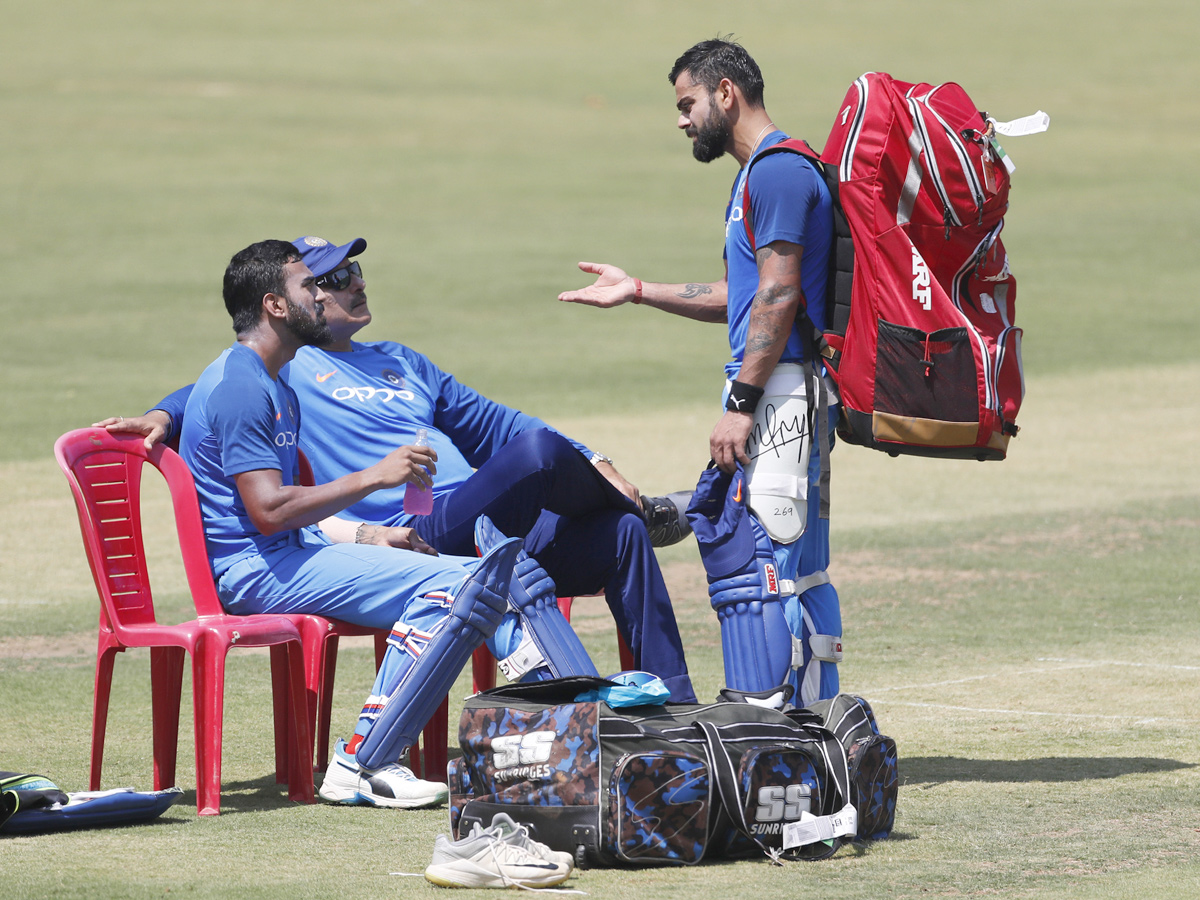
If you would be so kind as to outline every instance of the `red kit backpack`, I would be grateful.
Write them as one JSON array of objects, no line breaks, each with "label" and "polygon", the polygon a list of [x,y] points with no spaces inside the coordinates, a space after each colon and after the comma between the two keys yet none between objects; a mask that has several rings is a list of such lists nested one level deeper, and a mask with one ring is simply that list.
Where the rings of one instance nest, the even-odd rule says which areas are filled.
[{"label": "red kit backpack", "polygon": [[[1012,166],[996,141],[997,123],[978,109],[959,84],[909,84],[882,73],[866,73],[850,87],[819,158],[803,141],[788,140],[767,149],[756,160],[776,151],[806,155],[823,174],[835,202],[835,239],[827,298],[828,330],[817,336],[818,346],[840,389],[842,409],[838,435],[847,442],[898,454],[987,460],[1004,458],[1024,392],[1020,329],[1014,326],[1016,286],[1000,236],[1007,207]],[[1049,116],[1039,114],[999,126],[1001,133],[1013,135],[1045,130]],[[753,245],[750,211],[745,218]]]}]

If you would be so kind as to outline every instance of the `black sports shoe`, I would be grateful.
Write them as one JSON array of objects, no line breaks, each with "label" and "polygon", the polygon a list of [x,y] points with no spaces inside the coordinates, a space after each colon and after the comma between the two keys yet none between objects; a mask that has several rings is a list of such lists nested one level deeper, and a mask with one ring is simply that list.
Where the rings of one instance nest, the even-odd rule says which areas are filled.
[{"label": "black sports shoe", "polygon": [[664,547],[677,543],[690,534],[692,529],[684,514],[693,492],[689,490],[676,492],[660,497],[641,496],[642,512],[653,547]]}]

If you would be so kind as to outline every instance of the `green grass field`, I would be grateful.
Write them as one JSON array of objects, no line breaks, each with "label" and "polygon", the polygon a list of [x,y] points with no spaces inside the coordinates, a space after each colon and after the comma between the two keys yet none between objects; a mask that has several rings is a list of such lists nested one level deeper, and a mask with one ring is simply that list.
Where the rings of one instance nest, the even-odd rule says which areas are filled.
[{"label": "green grass field", "polygon": [[[231,253],[262,237],[368,238],[364,264],[376,319],[368,336],[404,340],[489,395],[537,414],[608,453],[649,494],[682,487],[703,467],[726,348],[723,331],[628,307],[606,313],[556,303],[558,291],[582,284],[577,259],[610,260],[649,280],[709,280],[720,274],[721,211],[735,169],[726,159],[700,167],[677,132],[667,70],[692,41],[733,31],[762,64],[773,120],[819,144],[850,81],[867,69],[923,81],[957,80],[998,119],[1049,111],[1049,133],[1005,143],[1017,166],[1005,239],[1019,282],[1028,394],[1009,460],[998,465],[936,463],[841,447],[834,456],[833,574],[842,596],[847,651],[842,686],[868,697],[900,748],[902,784],[894,839],[815,864],[717,863],[687,870],[584,871],[568,885],[601,897],[764,896],[1124,898],[1200,896],[1200,457],[1200,329],[1191,295],[1200,276],[1200,173],[1199,14],[1188,2],[828,3],[509,2],[163,3],[0,0],[6,47],[0,55],[0,261],[13,277],[0,305],[9,333],[0,361],[0,488],[0,769],[43,772],[68,790],[85,788],[97,605],[68,492],[50,454],[56,435],[109,414],[137,412],[192,378],[232,339],[218,286]],[[405,897],[431,894],[421,872],[445,811],[410,813],[292,806],[273,783],[265,656],[231,655],[221,817],[196,819],[187,720],[179,754],[184,799],[155,826],[0,840],[0,897]],[[148,659],[132,652],[118,661],[104,783],[150,788]],[[661,552],[701,696],[721,686],[720,647],[693,541]],[[184,619],[189,605],[156,494],[151,541],[166,615]],[[371,676],[370,651],[353,644],[341,655],[334,729],[348,730]],[[601,601],[580,600],[574,620],[602,670],[616,667],[615,645]]]}]

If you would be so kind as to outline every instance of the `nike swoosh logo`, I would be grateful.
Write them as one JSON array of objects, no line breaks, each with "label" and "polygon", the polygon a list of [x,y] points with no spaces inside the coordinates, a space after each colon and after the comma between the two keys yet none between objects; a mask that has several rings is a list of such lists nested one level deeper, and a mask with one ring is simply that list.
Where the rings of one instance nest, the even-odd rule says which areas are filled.
[{"label": "nike swoosh logo", "polygon": [[316,375],[316,381],[319,383],[323,383],[335,374],[336,374],[338,370],[334,370],[326,374],[320,374]]},{"label": "nike swoosh logo", "polygon": [[557,870],[559,866],[552,863],[548,863],[546,864],[528,864],[510,865],[505,868],[525,868],[545,870]]},{"label": "nike swoosh logo", "polygon": [[736,493],[734,500],[735,503],[740,503],[742,500],[742,482],[739,480]]}]

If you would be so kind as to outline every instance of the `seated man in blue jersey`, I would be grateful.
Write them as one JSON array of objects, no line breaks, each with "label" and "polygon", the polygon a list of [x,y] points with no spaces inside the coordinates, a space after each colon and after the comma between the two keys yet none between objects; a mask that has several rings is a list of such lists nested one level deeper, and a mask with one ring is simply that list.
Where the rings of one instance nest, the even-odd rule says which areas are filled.
[{"label": "seated man in blue jersey", "polygon": [[[561,595],[589,595],[603,590],[618,627],[634,656],[634,666],[661,676],[677,703],[695,700],[676,621],[653,547],[681,539],[689,531],[682,515],[687,495],[648,499],[618,473],[608,458],[560,434],[538,419],[492,401],[454,379],[419,352],[393,342],[358,342],[351,339],[371,321],[361,264],[352,260],[368,246],[361,238],[340,246],[309,236],[293,243],[330,298],[324,311],[331,338],[319,346],[302,346],[284,374],[299,396],[306,422],[300,441],[318,482],[331,481],[413,440],[418,428],[425,428],[438,461],[432,514],[417,517],[403,513],[403,487],[377,491],[320,524],[336,540],[375,541],[375,526],[409,526],[436,551],[462,555],[474,553],[473,523],[481,514],[489,517],[502,534],[523,538],[526,551],[549,573]],[[103,422],[112,428],[139,429],[157,441],[181,419],[188,388],[166,398],[144,418]]]},{"label": "seated man in blue jersey", "polygon": [[332,543],[315,524],[376,492],[411,483],[429,487],[437,464],[432,449],[404,445],[376,458],[371,464],[316,486],[298,485],[301,406],[280,372],[302,345],[329,339],[323,306],[329,299],[290,242],[265,240],[235,254],[225,272],[223,294],[238,339],[200,376],[188,398],[179,449],[194,476],[204,522],[207,550],[223,605],[232,613],[316,613],[391,631],[387,651],[351,742],[339,741],[319,794],[333,802],[398,807],[428,806],[446,800],[447,785],[418,779],[399,762],[476,647],[493,633],[507,612],[521,540],[498,541],[482,559],[437,556],[407,527],[380,529],[377,544]]}]

